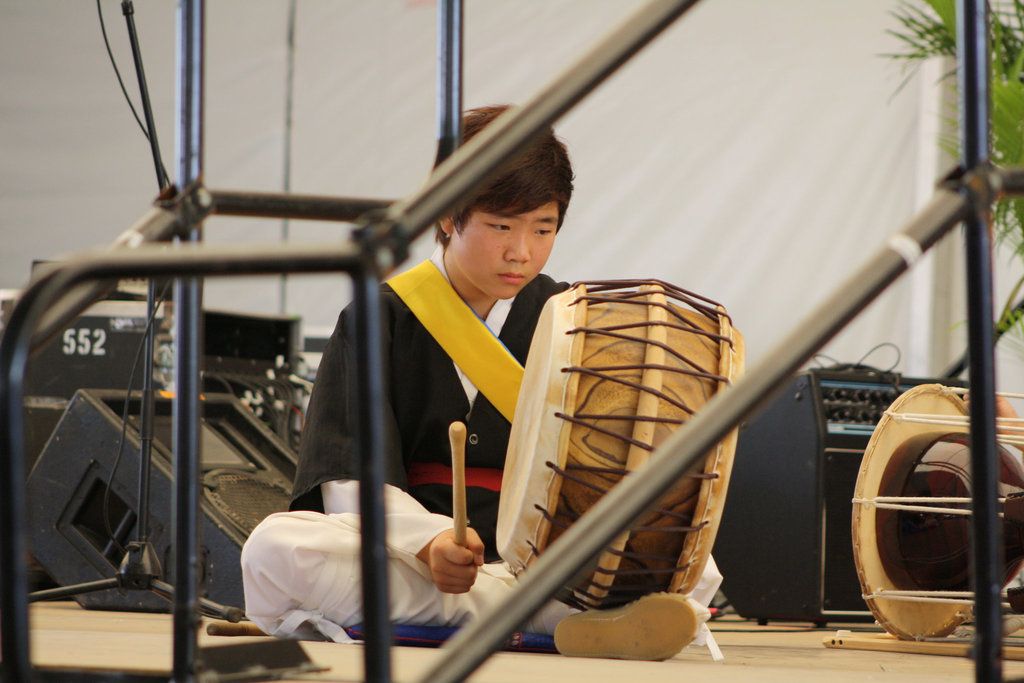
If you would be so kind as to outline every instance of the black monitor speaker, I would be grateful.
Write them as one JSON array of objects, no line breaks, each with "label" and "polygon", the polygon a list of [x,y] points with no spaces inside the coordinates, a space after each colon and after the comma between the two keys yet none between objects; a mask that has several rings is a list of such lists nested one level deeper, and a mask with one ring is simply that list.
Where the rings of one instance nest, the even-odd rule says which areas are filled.
[{"label": "black monitor speaker", "polygon": [[[27,488],[32,554],[45,571],[62,587],[115,577],[127,543],[137,539],[139,476],[139,394],[132,394],[126,422],[122,420],[126,398],[124,392],[105,390],[77,390],[29,474]],[[202,396],[201,443],[200,547],[201,595],[225,606],[244,607],[239,560],[241,547],[250,532],[266,515],[287,509],[296,466],[296,454],[233,395],[208,393]],[[173,492],[171,399],[162,395],[156,399],[151,463],[148,537],[163,568],[163,580],[173,584],[172,500]],[[83,607],[143,611],[168,611],[169,602],[147,591],[116,589],[75,596]],[[122,429],[126,437],[119,454]]]}]

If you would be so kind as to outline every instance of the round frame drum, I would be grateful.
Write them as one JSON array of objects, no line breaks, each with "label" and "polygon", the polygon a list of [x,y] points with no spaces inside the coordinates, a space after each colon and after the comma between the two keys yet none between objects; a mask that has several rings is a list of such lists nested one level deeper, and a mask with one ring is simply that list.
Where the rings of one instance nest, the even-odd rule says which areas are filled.
[{"label": "round frame drum", "polygon": [[[504,473],[497,527],[498,551],[516,574],[522,571],[617,482],[646,462],[657,446],[701,408],[714,393],[741,373],[744,359],[743,340],[720,305],[664,283],[652,280],[582,283],[550,299],[543,310],[533,338],[513,422]],[[735,451],[735,430],[706,456],[702,471],[682,478],[650,511],[600,554],[596,570],[569,588],[563,600],[584,608],[616,606],[653,592],[690,593],[700,578],[718,529]]]},{"label": "round frame drum", "polygon": [[893,470],[894,454],[923,450],[926,445],[952,433],[967,433],[967,428],[940,424],[929,424],[902,418],[904,416],[963,417],[967,415],[966,403],[952,390],[937,383],[914,387],[897,398],[876,426],[864,454],[856,485],[852,519],[852,535],[856,568],[866,603],[878,622],[891,634],[906,641],[946,636],[970,616],[971,608],[968,604],[941,601],[937,594],[934,600],[906,600],[895,596],[891,598],[879,597],[886,591],[905,591],[911,588],[904,577],[892,575],[881,555],[877,529],[879,510],[870,502],[883,495],[884,477]]}]

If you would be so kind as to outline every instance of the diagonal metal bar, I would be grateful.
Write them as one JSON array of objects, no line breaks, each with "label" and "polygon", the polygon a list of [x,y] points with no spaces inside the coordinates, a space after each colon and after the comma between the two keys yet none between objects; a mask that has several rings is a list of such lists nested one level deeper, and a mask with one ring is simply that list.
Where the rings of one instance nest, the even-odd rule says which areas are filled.
[{"label": "diagonal metal bar", "polygon": [[442,649],[438,660],[420,680],[424,683],[463,680],[492,652],[500,648],[507,638],[583,568],[621,531],[643,514],[678,478],[695,469],[701,456],[783,385],[786,379],[919,258],[920,254],[965,217],[967,202],[960,194],[942,188],[906,228],[890,237],[884,248],[845,282],[746,376],[714,398],[656,451],[646,465],[615,486],[557,540],[523,576],[520,586],[512,595],[456,634]]}]

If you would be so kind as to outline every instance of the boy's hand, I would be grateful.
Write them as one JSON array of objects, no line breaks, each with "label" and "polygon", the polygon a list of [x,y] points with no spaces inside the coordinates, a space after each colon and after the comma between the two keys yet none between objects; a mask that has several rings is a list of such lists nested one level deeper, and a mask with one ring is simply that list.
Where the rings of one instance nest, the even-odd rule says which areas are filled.
[{"label": "boy's hand", "polygon": [[[1006,400],[1003,396],[996,396],[995,402],[996,416],[998,418],[1017,418],[1018,414],[1010,402]],[[969,394],[964,394],[963,399],[969,410],[970,408],[970,399]]]},{"label": "boy's hand", "polygon": [[483,564],[484,545],[475,530],[470,527],[466,529],[466,547],[455,543],[452,530],[447,530],[439,534],[417,554],[418,558],[429,566],[432,580],[439,590],[448,593],[467,593],[475,582],[478,567]]}]

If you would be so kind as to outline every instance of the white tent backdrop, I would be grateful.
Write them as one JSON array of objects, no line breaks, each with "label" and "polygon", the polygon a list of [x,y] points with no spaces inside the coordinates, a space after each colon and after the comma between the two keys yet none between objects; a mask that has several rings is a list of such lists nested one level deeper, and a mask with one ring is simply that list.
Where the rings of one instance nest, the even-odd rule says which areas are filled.
[{"label": "white tent backdrop", "polygon": [[[882,54],[896,50],[894,0],[704,0],[556,125],[574,157],[578,190],[546,271],[563,280],[658,277],[723,302],[747,339],[749,363],[756,363],[895,233],[927,198],[941,168],[934,139],[941,113],[936,67],[899,87],[907,74]],[[289,138],[292,192],[395,199],[413,191],[429,172],[435,153],[436,3],[428,0],[299,0],[295,3],[294,82],[289,86],[289,0],[207,2],[203,182],[214,190],[282,191]],[[149,148],[123,98],[104,50],[94,2],[0,1],[0,232],[0,288],[24,287],[32,261],[106,245],[147,210],[157,189]],[[465,105],[523,102],[643,3],[633,0],[466,0]],[[959,234],[861,314],[824,352],[840,363],[860,362],[919,376],[938,374],[964,347]],[[236,280],[208,280],[207,306],[245,312],[297,314],[307,335],[329,330],[349,294],[344,275]],[[136,20],[166,168],[175,177],[176,2],[135,2]],[[347,235],[347,225],[215,217],[204,223],[208,242],[261,243],[282,240],[335,240]],[[107,31],[133,100],[139,100],[119,1],[103,0]],[[1013,356],[999,359],[1002,376],[1020,362]],[[285,115],[289,91],[294,101],[290,136]],[[414,246],[415,258],[430,252],[429,238]],[[996,257],[1003,270],[1018,269],[1009,257]]]}]

